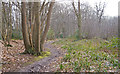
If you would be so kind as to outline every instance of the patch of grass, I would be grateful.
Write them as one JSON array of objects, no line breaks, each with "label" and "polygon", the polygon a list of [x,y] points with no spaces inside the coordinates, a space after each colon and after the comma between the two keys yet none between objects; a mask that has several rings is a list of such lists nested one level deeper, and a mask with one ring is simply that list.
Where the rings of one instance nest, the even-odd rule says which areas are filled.
[{"label": "patch of grass", "polygon": [[[110,70],[115,71],[117,71],[118,67],[117,52],[118,54],[117,49],[118,49],[117,44],[117,38],[113,39],[107,41],[99,38],[89,39],[77,40],[77,41],[73,39],[72,39],[67,38],[56,42],[54,42],[54,44],[59,45],[61,45],[61,48],[65,49],[66,51],[67,49],[67,54],[65,55],[63,59],[60,63],[61,63],[60,65],[60,69],[62,69],[62,71],[66,71],[67,69],[67,71],[71,70],[75,72],[86,71],[90,72],[92,71],[101,72],[105,72]],[[63,62],[67,62],[67,66],[66,64],[63,64]],[[62,63],[62,67],[61,65]]]}]

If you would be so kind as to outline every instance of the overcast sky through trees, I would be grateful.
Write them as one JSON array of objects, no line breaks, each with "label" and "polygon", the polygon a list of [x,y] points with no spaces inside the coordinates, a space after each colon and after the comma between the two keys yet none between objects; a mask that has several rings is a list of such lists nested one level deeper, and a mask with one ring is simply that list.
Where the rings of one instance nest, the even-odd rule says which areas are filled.
[{"label": "overcast sky through trees", "polygon": [[[118,3],[120,0],[81,0],[81,2],[85,2],[89,3],[93,8],[95,5],[95,3],[101,2],[105,2],[106,3],[105,14],[103,15],[108,16],[118,16]],[[69,1],[69,2],[74,0],[63,0],[65,1],[63,2],[68,2]],[[62,0],[55,0],[60,2],[64,1]],[[75,0],[73,1],[77,1],[79,0]]]},{"label": "overcast sky through trees", "polygon": [[106,2],[107,6],[106,4],[105,13],[104,15],[109,16],[118,16],[118,3],[120,0],[80,0],[82,1],[86,2],[85,1],[90,3],[90,5],[95,6],[93,5],[97,2],[101,2],[99,1],[103,2]]},{"label": "overcast sky through trees", "polygon": [[[95,6],[95,3],[98,3],[98,2],[105,2],[106,3],[105,14],[104,14],[105,16],[118,16],[118,3],[120,0],[81,0],[81,2],[83,3],[83,2],[86,2],[89,3],[93,7]],[[67,2],[70,3],[71,1],[73,1],[73,0],[54,0],[59,2]],[[27,0],[33,2],[33,1],[42,1],[42,0]],[[2,0],[2,1],[7,1],[7,0]],[[15,1],[15,0],[10,0],[10,1]],[[77,2],[78,0],[74,0],[75,1]],[[21,0],[17,0],[17,1],[21,1]],[[48,1],[51,1],[51,0],[48,0]],[[22,0],[25,1],[25,0]],[[9,0],[8,1],[9,1]]]}]

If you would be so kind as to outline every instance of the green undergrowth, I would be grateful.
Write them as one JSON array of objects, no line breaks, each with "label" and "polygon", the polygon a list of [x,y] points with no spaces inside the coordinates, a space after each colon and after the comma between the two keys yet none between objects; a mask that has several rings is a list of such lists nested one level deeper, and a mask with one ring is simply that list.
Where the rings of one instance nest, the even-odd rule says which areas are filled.
[{"label": "green undergrowth", "polygon": [[53,43],[53,44],[60,45],[62,46],[60,47],[64,49],[68,51],[67,52],[61,61],[61,64],[59,64],[60,70],[60,71],[67,72],[71,71],[78,72],[106,72],[111,71],[113,72],[118,70],[118,66],[120,66],[120,64],[118,62],[118,38],[113,38],[109,40],[100,39],[100,38],[89,39],[77,40],[70,38],[71,39],[67,38],[66,39],[62,39]]}]

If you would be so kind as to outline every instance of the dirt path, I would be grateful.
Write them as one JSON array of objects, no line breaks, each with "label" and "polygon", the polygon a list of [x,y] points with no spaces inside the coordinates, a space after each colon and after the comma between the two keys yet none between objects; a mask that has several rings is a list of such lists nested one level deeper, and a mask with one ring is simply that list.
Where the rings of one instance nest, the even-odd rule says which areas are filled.
[{"label": "dirt path", "polygon": [[25,67],[18,71],[19,72],[50,72],[54,70],[51,70],[50,64],[56,61],[57,61],[58,56],[59,57],[62,57],[64,54],[65,53],[61,51],[60,48],[58,48],[52,45],[52,43],[55,41],[51,41],[46,43],[45,43],[44,47],[50,49],[51,55],[48,57],[46,57],[42,59],[39,61],[35,62],[32,64],[26,67]]}]

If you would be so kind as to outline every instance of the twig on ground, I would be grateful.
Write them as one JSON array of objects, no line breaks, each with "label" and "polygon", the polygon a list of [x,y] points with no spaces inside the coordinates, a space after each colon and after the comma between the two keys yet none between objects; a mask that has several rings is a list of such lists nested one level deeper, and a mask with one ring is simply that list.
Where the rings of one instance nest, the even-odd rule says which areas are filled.
[{"label": "twig on ground", "polygon": [[0,41],[0,44],[1,42],[4,46],[4,42]]},{"label": "twig on ground", "polygon": [[18,44],[19,44],[17,41],[13,40],[11,41]]}]

